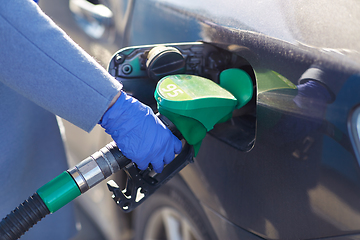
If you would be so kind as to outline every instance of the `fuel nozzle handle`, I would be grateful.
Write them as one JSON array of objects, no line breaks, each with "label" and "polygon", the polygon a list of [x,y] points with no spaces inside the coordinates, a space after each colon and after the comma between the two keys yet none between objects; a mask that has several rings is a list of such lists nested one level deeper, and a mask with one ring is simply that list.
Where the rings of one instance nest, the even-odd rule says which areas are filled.
[{"label": "fuel nozzle handle", "polygon": [[[66,171],[71,175],[82,194],[88,190],[113,174],[128,165],[131,161],[123,155],[116,145],[114,141],[108,144],[104,147],[87,158],[72,168]],[[183,138],[181,134],[177,129],[175,125],[167,118],[161,114],[157,114],[157,116],[165,125],[168,129],[172,131],[174,135],[180,139]]]},{"label": "fuel nozzle handle", "polygon": [[[117,147],[115,142],[111,142],[104,147],[79,163],[75,166],[62,173],[38,189],[34,195],[30,197],[0,221],[0,240],[11,240],[19,238],[34,225],[48,214],[53,213],[80,195],[96,185],[116,172],[132,163],[130,159],[126,158]],[[166,117],[159,114],[158,116],[163,122],[177,137],[181,138],[181,135],[175,126]]]},{"label": "fuel nozzle handle", "polygon": [[[82,194],[88,190],[113,174],[128,165],[131,161],[123,155],[116,145],[114,141],[108,144],[104,147],[90,156],[72,168],[66,171],[71,175]],[[157,116],[165,125],[168,129],[172,131],[174,135],[180,139],[182,139],[182,135],[177,129],[175,125],[167,118],[161,114],[157,114]]]}]

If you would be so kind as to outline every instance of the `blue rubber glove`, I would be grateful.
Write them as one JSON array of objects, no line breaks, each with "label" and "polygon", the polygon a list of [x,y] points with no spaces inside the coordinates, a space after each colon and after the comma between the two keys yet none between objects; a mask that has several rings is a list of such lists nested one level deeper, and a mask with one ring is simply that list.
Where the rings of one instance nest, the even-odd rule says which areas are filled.
[{"label": "blue rubber glove", "polygon": [[126,157],[136,163],[139,169],[145,170],[151,162],[154,170],[159,173],[163,170],[164,164],[168,164],[174,159],[175,155],[181,152],[182,144],[180,140],[172,134],[170,130],[166,128],[164,124],[156,117],[151,108],[143,104],[134,98],[126,94],[125,92],[121,92],[120,96],[113,106],[107,110],[99,124],[105,129],[106,133],[110,134],[113,139],[116,143],[118,147]]}]

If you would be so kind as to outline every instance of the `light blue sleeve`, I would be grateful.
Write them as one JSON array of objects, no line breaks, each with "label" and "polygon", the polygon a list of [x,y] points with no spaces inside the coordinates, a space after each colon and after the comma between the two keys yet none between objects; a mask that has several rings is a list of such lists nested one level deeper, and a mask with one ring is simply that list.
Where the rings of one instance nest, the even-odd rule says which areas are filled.
[{"label": "light blue sleeve", "polygon": [[2,2],[0,10],[0,81],[6,85],[37,104],[51,112],[73,123],[86,131],[90,131],[102,117],[112,99],[123,86],[107,73],[98,63],[79,47],[58,27],[48,18],[32,0],[12,0]]}]

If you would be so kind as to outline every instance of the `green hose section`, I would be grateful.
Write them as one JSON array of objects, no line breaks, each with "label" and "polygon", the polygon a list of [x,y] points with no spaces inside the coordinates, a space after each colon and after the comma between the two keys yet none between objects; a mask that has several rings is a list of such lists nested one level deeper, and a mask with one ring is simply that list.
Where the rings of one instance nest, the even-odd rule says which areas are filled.
[{"label": "green hose section", "polygon": [[77,185],[73,179],[67,171],[65,171],[59,175],[55,178],[50,181],[37,190],[38,195],[39,195],[52,214],[80,195],[82,195]]}]

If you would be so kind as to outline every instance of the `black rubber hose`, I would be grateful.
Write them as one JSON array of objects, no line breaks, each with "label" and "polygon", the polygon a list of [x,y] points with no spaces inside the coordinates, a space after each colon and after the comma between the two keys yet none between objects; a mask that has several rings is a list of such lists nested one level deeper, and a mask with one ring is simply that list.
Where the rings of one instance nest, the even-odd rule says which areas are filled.
[{"label": "black rubber hose", "polygon": [[35,193],[4,218],[2,220],[0,223],[0,240],[14,240],[19,238],[34,225],[43,218],[50,213],[47,207],[43,201],[37,193]]}]

